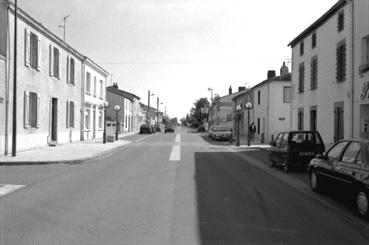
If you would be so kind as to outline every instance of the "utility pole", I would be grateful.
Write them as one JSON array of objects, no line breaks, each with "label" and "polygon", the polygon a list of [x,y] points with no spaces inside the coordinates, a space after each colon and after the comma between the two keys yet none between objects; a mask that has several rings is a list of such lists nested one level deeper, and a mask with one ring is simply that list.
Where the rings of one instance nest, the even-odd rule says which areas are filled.
[{"label": "utility pole", "polygon": [[65,17],[64,15],[63,21],[63,25],[60,25],[57,27],[62,28],[63,28],[63,40],[65,43],[65,39],[66,25],[66,20],[69,16],[70,15],[66,15]]},{"label": "utility pole", "polygon": [[13,77],[14,75],[13,82],[13,113],[12,132],[12,157],[16,157],[16,150],[17,130],[17,0],[15,0],[14,24],[14,68],[14,72]]}]

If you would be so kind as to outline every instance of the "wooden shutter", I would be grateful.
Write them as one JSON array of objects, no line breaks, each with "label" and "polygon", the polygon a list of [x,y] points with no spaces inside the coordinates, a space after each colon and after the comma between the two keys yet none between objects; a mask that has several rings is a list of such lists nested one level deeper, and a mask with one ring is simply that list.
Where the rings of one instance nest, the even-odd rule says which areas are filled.
[{"label": "wooden shutter", "polygon": [[37,36],[37,66],[36,70],[40,71],[41,65],[41,41],[40,36]]},{"label": "wooden shutter", "polygon": [[25,29],[25,45],[24,49],[25,53],[24,51],[25,61],[25,66],[27,66],[27,68],[30,64],[30,31],[27,29]]},{"label": "wooden shutter", "polygon": [[53,74],[53,46],[51,45],[49,45],[49,74],[52,78]]},{"label": "wooden shutter", "polygon": [[72,81],[70,81],[70,58],[68,54],[67,59],[67,70],[66,68],[67,72],[66,74],[67,78],[67,83],[72,83]]},{"label": "wooden shutter", "polygon": [[61,51],[62,50],[58,49],[59,50],[59,54],[58,67],[59,71],[58,75],[58,79],[60,79],[61,71]]},{"label": "wooden shutter", "polygon": [[72,101],[70,102],[69,117],[69,125],[70,127],[74,127],[74,102]]},{"label": "wooden shutter", "polygon": [[69,126],[69,101],[67,101],[66,104],[66,128],[70,127]]},{"label": "wooden shutter", "polygon": [[39,128],[40,124],[40,97],[37,93],[37,100],[36,115],[36,128]]},{"label": "wooden shutter", "polygon": [[28,128],[30,127],[29,114],[29,92],[25,91],[24,92],[24,114],[23,112],[24,120],[24,128]]}]

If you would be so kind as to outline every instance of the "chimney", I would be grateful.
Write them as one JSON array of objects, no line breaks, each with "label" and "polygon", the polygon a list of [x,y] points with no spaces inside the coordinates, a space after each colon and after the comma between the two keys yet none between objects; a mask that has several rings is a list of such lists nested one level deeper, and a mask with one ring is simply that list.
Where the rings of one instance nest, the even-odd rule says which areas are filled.
[{"label": "chimney", "polygon": [[267,74],[267,79],[270,79],[275,77],[276,75],[276,74],[275,70],[269,70]]},{"label": "chimney", "polygon": [[283,64],[281,68],[280,69],[280,74],[281,78],[286,78],[288,76],[289,72],[289,70],[284,61]]},{"label": "chimney", "polygon": [[229,90],[229,95],[233,94],[232,93],[232,87],[230,85]]},{"label": "chimney", "polygon": [[113,83],[113,87],[117,89],[118,89],[118,84],[117,83]]},{"label": "chimney", "polygon": [[240,92],[246,90],[246,87],[242,86],[241,86],[239,87],[238,88],[238,92]]}]

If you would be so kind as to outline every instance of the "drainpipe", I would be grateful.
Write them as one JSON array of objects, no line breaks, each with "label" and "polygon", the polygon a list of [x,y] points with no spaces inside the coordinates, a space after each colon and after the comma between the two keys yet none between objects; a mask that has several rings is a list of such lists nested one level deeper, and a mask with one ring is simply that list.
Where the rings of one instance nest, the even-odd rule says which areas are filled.
[{"label": "drainpipe", "polygon": [[9,77],[10,71],[10,67],[9,63],[10,57],[10,48],[9,50],[10,44],[10,37],[9,20],[9,16],[10,6],[8,5],[6,13],[7,14],[6,19],[6,36],[7,34],[6,43],[6,47],[5,68],[5,117],[5,145],[4,154],[8,156],[8,131],[9,111],[9,91],[10,75]]},{"label": "drainpipe", "polygon": [[354,33],[355,21],[354,0],[349,0],[347,1],[351,2],[351,8],[352,16],[351,23],[352,27],[351,32],[351,51],[352,55],[351,80],[351,138],[355,137],[354,136],[354,88],[355,70],[355,51],[354,46],[355,39],[354,41],[355,35],[354,37],[355,31]]},{"label": "drainpipe", "polygon": [[269,119],[270,109],[270,81],[268,81],[268,89],[267,104],[267,130],[266,137],[265,139],[269,140],[266,142],[268,142],[272,139],[269,139],[270,134],[269,136],[270,130],[269,131],[270,125]]},{"label": "drainpipe", "polygon": [[81,85],[81,99],[80,116],[81,116],[80,121],[80,140],[83,141],[84,141],[84,118],[85,100],[85,73],[86,57],[83,57],[81,60],[81,80],[82,78]]}]

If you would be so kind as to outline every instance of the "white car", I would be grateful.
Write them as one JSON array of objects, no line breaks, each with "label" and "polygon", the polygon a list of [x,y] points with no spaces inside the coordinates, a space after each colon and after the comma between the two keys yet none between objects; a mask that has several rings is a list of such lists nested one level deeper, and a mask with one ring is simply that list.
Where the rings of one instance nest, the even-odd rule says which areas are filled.
[{"label": "white car", "polygon": [[230,128],[226,126],[211,126],[209,130],[209,137],[215,140],[221,140],[219,139],[228,140],[232,137],[232,132],[231,128]]}]

